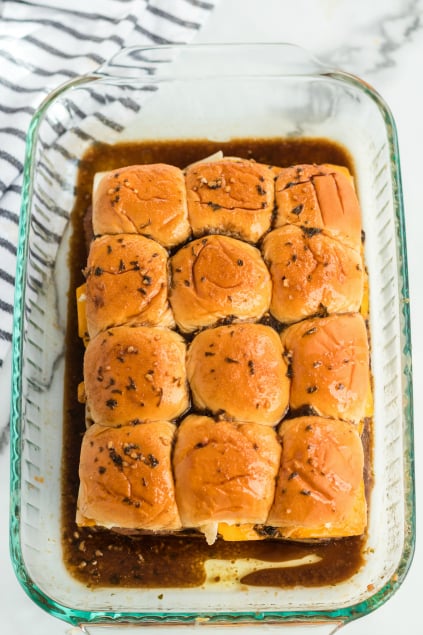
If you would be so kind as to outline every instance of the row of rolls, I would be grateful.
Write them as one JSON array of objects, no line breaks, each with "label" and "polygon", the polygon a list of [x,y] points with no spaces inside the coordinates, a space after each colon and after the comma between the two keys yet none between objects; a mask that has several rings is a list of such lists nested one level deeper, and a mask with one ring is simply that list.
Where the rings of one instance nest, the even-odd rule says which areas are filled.
[{"label": "row of rolls", "polygon": [[185,172],[163,164],[131,166],[107,173],[94,185],[92,222],[95,239],[91,242],[85,271],[86,283],[77,291],[79,332],[86,344],[80,399],[86,406],[87,430],[83,437],[79,469],[80,483],[76,519],[79,526],[100,526],[123,531],[175,532],[197,530],[212,544],[218,535],[227,540],[258,539],[271,536],[302,540],[360,535],[366,528],[367,511],[363,473],[365,460],[361,435],[365,418],[371,414],[371,383],[368,334],[362,313],[365,283],[362,254],[361,215],[352,179],[344,167],[303,165],[283,169],[238,159],[223,159],[192,164]]}]

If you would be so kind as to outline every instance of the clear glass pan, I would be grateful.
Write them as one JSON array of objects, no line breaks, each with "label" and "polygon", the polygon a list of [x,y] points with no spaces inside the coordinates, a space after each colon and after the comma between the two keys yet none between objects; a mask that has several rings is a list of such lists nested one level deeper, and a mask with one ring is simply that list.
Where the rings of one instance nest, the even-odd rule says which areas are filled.
[{"label": "clear glass pan", "polygon": [[[11,441],[11,553],[17,577],[31,598],[45,610],[75,626],[84,625],[89,633],[104,625],[140,625],[217,625],[221,628],[242,623],[244,630],[276,630],[296,624],[321,626],[325,633],[378,607],[394,593],[404,578],[412,558],[415,531],[411,367],[411,359],[406,252],[398,149],[394,122],[387,107],[371,87],[354,77],[321,65],[300,48],[287,44],[133,48],[125,50],[94,74],[74,80],[54,92],[39,109],[32,122],[28,137],[18,255],[14,333]],[[75,198],[75,185],[82,155],[95,140],[110,143],[126,140],[206,138],[221,141],[236,137],[325,137],[345,145],[354,159],[366,237],[365,254],[370,280],[370,321],[375,407],[374,471],[375,483],[371,501],[366,561],[362,569],[346,582],[330,587],[289,589],[240,587],[233,565],[227,563],[227,582],[191,589],[148,590],[125,588],[87,589],[70,575],[61,559],[60,480],[66,315],[68,282],[69,218]]]}]

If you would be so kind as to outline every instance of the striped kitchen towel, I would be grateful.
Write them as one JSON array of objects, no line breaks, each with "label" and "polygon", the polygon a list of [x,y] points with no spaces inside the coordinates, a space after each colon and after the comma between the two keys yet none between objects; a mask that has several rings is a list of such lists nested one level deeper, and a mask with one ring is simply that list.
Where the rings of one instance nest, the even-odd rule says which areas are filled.
[{"label": "striped kitchen towel", "polygon": [[[68,80],[94,70],[124,47],[138,45],[185,43],[192,40],[218,0],[48,0],[38,1],[0,0],[0,390],[4,395],[9,390],[13,300],[21,188],[26,133],[33,114],[45,96],[54,88]],[[8,413],[4,413],[0,419],[0,447],[8,419]],[[129,100],[120,107],[134,108]],[[107,122],[113,126],[113,120]]]}]

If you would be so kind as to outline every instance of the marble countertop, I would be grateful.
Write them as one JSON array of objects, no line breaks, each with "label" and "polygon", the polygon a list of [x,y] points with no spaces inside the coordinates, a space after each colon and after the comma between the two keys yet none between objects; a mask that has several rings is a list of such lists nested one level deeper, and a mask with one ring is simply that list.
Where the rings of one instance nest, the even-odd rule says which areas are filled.
[{"label": "marble countertop", "polygon": [[[415,397],[415,440],[418,531],[423,487],[423,429],[420,423],[423,413],[423,394],[420,388],[423,382],[423,333],[418,326],[423,320],[423,296],[419,291],[419,276],[423,265],[420,233],[423,229],[423,191],[420,184],[420,164],[423,139],[423,77],[421,66],[423,55],[423,0],[354,0],[297,0],[292,3],[270,0],[222,0],[196,38],[196,42],[293,42],[305,47],[323,60],[361,77],[374,87],[389,105],[396,121],[399,139],[406,221],[409,265]],[[8,436],[6,431],[0,438],[0,607],[0,631],[17,635],[55,635],[67,632],[67,625],[46,614],[27,597],[16,580],[10,563],[7,540],[8,530]],[[420,598],[420,576],[423,572],[423,554],[418,535],[416,553],[412,567],[400,590],[382,607],[373,613],[343,628],[344,635],[396,634],[400,632],[421,633],[423,620],[418,609]]]}]

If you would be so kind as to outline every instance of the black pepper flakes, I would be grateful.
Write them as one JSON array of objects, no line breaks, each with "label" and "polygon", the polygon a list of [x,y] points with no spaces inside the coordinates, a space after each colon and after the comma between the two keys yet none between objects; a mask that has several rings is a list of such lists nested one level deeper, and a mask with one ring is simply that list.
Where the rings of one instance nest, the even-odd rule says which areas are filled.
[{"label": "black pepper flakes", "polygon": [[288,477],[288,481],[292,480],[292,479],[297,477],[299,475],[297,471],[295,471],[291,473]]},{"label": "black pepper flakes", "polygon": [[149,286],[150,286],[152,282],[152,278],[150,276],[146,275],[144,275],[142,281],[144,285]]},{"label": "black pepper flakes", "polygon": [[148,465],[153,468],[159,465],[159,460],[151,454],[149,454],[146,461],[144,462]]},{"label": "black pepper flakes", "polygon": [[250,375],[254,375],[255,373],[254,361],[250,359],[247,363]]},{"label": "black pepper flakes", "polygon": [[306,236],[310,238],[316,235],[316,234],[320,234],[322,231],[322,229],[321,228],[309,227],[301,226],[301,228],[303,232]]},{"label": "black pepper flakes", "polygon": [[98,473],[101,475],[105,473],[106,471],[106,467],[102,466],[101,465],[98,469]]},{"label": "black pepper flakes", "polygon": [[237,364],[241,363],[239,361],[229,357],[225,357],[224,360],[227,363]]},{"label": "black pepper flakes", "polygon": [[122,458],[116,451],[113,447],[109,448],[108,447],[109,456],[113,463],[118,467],[122,469],[123,467],[123,460]]},{"label": "black pepper flakes", "polygon": [[110,409],[112,410],[117,407],[118,403],[116,399],[110,399],[106,400],[106,406]]},{"label": "black pepper flakes", "polygon": [[291,210],[291,213],[297,216],[299,216],[303,210],[304,206],[302,203]]},{"label": "black pepper flakes", "polygon": [[242,259],[238,259],[237,261],[237,265],[239,266],[243,266],[244,263]]},{"label": "black pepper flakes", "polygon": [[309,496],[311,495],[311,491],[309,490],[302,489],[301,491],[300,489],[300,494],[301,494],[305,496]]},{"label": "black pepper flakes", "polygon": [[121,258],[119,262],[119,268],[118,266],[119,272],[121,272],[125,271],[126,268],[125,265],[124,261]]},{"label": "black pepper flakes", "polygon": [[222,206],[218,204],[208,200],[207,205],[212,208],[213,211],[218,211]]},{"label": "black pepper flakes", "polygon": [[103,269],[101,267],[97,266],[94,270],[94,275],[97,276],[101,276],[103,273]]},{"label": "black pepper flakes", "polygon": [[215,356],[215,353],[207,351],[204,354],[206,357]]},{"label": "black pepper flakes", "polygon": [[306,388],[306,392],[309,394],[315,393],[318,389],[319,388],[315,385],[311,386],[309,386]]},{"label": "black pepper flakes", "polygon": [[256,188],[259,195],[262,196],[266,195],[266,190],[259,184],[257,184]]},{"label": "black pepper flakes", "polygon": [[128,384],[125,386],[126,390],[130,391],[131,390],[136,390],[137,388],[136,384],[133,378],[132,377],[128,377]]}]

